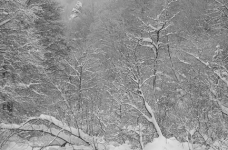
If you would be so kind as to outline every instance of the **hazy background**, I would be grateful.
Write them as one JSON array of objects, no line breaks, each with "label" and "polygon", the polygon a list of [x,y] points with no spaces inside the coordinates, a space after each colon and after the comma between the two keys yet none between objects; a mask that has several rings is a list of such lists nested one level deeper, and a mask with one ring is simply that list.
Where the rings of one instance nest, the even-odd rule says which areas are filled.
[{"label": "hazy background", "polygon": [[[69,20],[70,15],[72,12],[73,7],[74,7],[78,0],[52,0],[58,2],[63,6],[63,10],[62,17],[64,21],[64,22],[68,22]],[[83,3],[82,0],[81,2]]]},{"label": "hazy background", "polygon": [[63,9],[63,13],[62,16],[65,21],[69,21],[69,18],[72,12],[73,7],[74,7],[77,2],[78,1],[80,1],[82,4],[82,9],[84,8],[91,7],[92,5],[96,7],[97,8],[104,4],[104,2],[110,1],[111,0],[52,0],[58,2],[62,5],[64,10]]}]

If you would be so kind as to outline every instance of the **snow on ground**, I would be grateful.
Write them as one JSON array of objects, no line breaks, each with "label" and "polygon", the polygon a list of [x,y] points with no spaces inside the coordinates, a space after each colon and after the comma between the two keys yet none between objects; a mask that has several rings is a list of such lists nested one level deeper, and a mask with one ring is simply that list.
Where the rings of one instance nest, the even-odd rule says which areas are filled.
[{"label": "snow on ground", "polygon": [[[198,144],[199,145],[191,145],[190,143],[186,142],[182,143],[178,141],[174,137],[167,139],[165,137],[161,136],[161,137],[156,138],[150,143],[146,144],[144,150],[206,150],[206,147]],[[42,144],[40,140],[27,141],[23,141],[17,138],[17,140],[14,138],[15,141],[10,140],[6,145],[1,148],[1,150],[40,150],[40,147],[32,148],[34,146],[41,146]],[[48,147],[41,149],[44,150],[93,150],[93,148],[89,146],[79,145],[71,145],[67,144],[65,147],[53,146]],[[110,143],[104,143],[105,147],[101,148],[100,146],[98,150],[133,150],[130,143],[128,142],[125,143],[121,145],[115,144],[112,142],[108,142]],[[227,150],[228,148],[228,142],[226,141],[219,141],[214,143],[213,148],[212,146],[209,150],[219,149],[222,150]]]},{"label": "snow on ground", "polygon": [[162,137],[155,138],[152,143],[148,143],[145,147],[144,150],[193,150],[193,149],[192,145],[186,142],[185,143],[181,143],[174,138],[166,139],[165,137],[161,136]]},{"label": "snow on ground", "polygon": [[174,137],[167,139],[166,138],[161,136],[162,137],[156,138],[154,139],[152,143],[148,143],[145,147],[144,150],[207,150],[213,150],[217,149],[222,150],[228,150],[228,142],[227,140],[219,141],[214,142],[214,143],[209,149],[204,146],[197,144],[195,144],[193,145],[187,142],[184,142],[182,143],[178,141]]},{"label": "snow on ground", "polygon": [[109,145],[108,145],[107,149],[108,147],[108,150],[131,150],[131,146],[129,142],[128,141],[123,144],[118,146],[111,145],[113,144]]}]

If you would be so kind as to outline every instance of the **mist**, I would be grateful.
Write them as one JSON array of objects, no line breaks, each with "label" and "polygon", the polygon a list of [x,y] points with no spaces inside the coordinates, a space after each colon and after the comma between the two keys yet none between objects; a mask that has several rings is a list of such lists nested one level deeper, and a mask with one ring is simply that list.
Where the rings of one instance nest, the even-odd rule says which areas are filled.
[{"label": "mist", "polygon": [[73,7],[74,7],[78,0],[52,0],[59,3],[61,7],[62,6],[63,7],[63,11],[61,15],[62,15],[62,20],[66,23],[70,22],[69,21],[69,18],[72,12]]}]

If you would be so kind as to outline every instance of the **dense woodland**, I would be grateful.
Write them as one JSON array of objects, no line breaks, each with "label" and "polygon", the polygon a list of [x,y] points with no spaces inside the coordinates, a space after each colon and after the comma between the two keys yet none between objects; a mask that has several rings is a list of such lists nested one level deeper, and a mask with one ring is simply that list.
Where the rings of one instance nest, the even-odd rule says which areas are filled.
[{"label": "dense woodland", "polygon": [[[0,150],[28,150],[33,149],[46,150],[50,149],[55,150],[159,150],[217,150],[228,149],[228,8],[228,0],[81,0],[0,0]],[[175,148],[175,144],[190,144],[188,148]],[[177,143],[172,145],[172,140]]]}]

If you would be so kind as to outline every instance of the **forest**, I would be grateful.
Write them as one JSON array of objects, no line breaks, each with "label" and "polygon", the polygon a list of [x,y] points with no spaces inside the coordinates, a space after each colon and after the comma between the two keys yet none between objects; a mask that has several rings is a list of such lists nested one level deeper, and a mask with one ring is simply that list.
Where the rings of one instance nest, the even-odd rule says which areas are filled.
[{"label": "forest", "polygon": [[79,0],[0,0],[0,150],[228,150],[228,0]]}]

